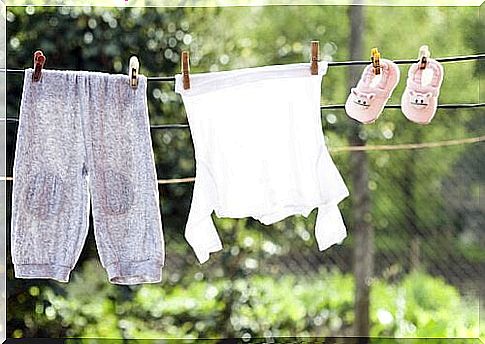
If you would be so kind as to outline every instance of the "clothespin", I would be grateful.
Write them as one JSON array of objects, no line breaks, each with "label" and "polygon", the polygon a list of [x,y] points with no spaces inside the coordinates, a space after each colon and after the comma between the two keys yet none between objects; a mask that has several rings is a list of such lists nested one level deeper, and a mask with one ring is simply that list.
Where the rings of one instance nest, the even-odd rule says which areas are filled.
[{"label": "clothespin", "polygon": [[186,89],[190,89],[190,82],[189,73],[190,69],[189,56],[189,52],[187,51],[183,51],[181,57],[182,72],[183,82],[183,88]]},{"label": "clothespin", "polygon": [[424,45],[420,47],[419,52],[419,57],[418,55],[420,66],[419,68],[422,70],[426,68],[428,59],[429,59],[430,55],[430,53],[428,45]]},{"label": "clothespin", "polygon": [[130,59],[129,64],[129,80],[130,86],[134,89],[136,89],[138,85],[139,66],[140,66],[138,58],[136,56],[132,56]]},{"label": "clothespin", "polygon": [[377,48],[373,48],[371,51],[371,59],[374,70],[374,74],[379,76],[381,67],[380,66],[380,54]]},{"label": "clothespin", "polygon": [[38,50],[34,53],[33,59],[34,61],[34,69],[32,77],[32,81],[34,82],[38,82],[41,78],[42,74],[42,69],[45,63],[46,59],[42,51]]},{"label": "clothespin", "polygon": [[311,44],[311,75],[318,75],[318,71],[319,51],[319,41],[312,41]]}]

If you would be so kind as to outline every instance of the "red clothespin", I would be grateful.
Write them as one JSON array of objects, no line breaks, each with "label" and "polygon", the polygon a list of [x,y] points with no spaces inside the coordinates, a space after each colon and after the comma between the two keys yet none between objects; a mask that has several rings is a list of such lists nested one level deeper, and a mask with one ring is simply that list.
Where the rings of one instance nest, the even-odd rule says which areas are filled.
[{"label": "red clothespin", "polygon": [[422,70],[424,70],[426,68],[428,59],[429,59],[430,55],[429,47],[426,45],[424,45],[420,47],[419,52],[419,57],[418,55],[420,66],[418,67]]},{"label": "red clothespin", "polygon": [[312,41],[311,44],[311,75],[318,75],[318,71],[319,51],[319,41]]},{"label": "red clothespin", "polygon": [[381,66],[380,65],[380,54],[377,48],[373,48],[371,51],[371,59],[373,67],[374,73],[375,75],[379,75],[380,73]]},{"label": "red clothespin", "polygon": [[32,81],[34,82],[38,82],[41,78],[42,74],[42,69],[45,63],[46,59],[42,51],[39,50],[34,53],[34,69],[32,77]]},{"label": "red clothespin", "polygon": [[189,56],[189,52],[187,51],[183,51],[181,57],[183,84],[183,88],[186,89],[190,89],[190,82],[189,73],[190,69]]}]

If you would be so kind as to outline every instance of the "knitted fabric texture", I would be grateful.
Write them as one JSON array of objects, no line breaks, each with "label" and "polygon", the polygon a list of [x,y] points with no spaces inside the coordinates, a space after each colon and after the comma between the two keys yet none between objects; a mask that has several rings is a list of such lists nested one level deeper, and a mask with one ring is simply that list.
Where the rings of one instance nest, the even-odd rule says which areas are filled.
[{"label": "knitted fabric texture", "polygon": [[129,87],[128,76],[101,73],[43,70],[41,82],[32,82],[32,69],[27,69],[25,75],[13,174],[12,223],[11,242],[15,276],[19,278],[49,278],[67,283],[80,254],[88,232],[90,200],[91,196],[95,238],[101,262],[111,283],[122,284],[154,283],[161,281],[161,269],[164,263],[164,243],[159,206],[159,200],[146,103],[146,77],[140,75],[138,89]]}]

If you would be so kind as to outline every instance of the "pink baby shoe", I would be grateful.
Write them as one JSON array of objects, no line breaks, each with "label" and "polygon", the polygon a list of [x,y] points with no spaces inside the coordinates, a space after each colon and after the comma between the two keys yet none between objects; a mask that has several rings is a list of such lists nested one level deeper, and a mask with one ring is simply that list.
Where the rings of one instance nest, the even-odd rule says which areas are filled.
[{"label": "pink baby shoe", "polygon": [[[408,74],[407,85],[401,100],[401,105],[402,111],[407,118],[412,121],[421,124],[428,124],[434,116],[437,108],[439,92],[443,79],[443,74],[444,74],[442,65],[434,59],[428,58],[427,60],[425,69],[420,68],[420,62],[413,64],[410,68]],[[422,80],[423,72],[428,68],[433,71],[433,76],[431,82],[426,85],[422,85]]]},{"label": "pink baby shoe", "polygon": [[381,79],[376,83],[372,83],[373,79],[379,76],[374,74],[374,68],[372,64],[368,65],[365,69],[356,87],[351,89],[351,92],[345,104],[345,109],[348,116],[358,121],[366,124],[374,122],[382,112],[384,107],[398,83],[400,75],[399,67],[392,61],[385,59],[380,59],[381,73]]}]

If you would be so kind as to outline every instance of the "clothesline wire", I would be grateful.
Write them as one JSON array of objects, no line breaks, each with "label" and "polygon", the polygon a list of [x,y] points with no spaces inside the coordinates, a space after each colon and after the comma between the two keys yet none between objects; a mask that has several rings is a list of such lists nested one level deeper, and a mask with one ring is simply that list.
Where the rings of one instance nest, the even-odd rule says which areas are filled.
[{"label": "clothesline wire", "polygon": [[[436,61],[444,63],[456,62],[460,62],[474,60],[485,59],[485,53],[483,54],[467,55],[447,57],[441,57],[435,58]],[[367,65],[371,62],[367,60],[360,61],[356,60],[354,61],[329,61],[327,66],[333,67],[355,65]],[[174,76],[166,76],[164,77],[158,76],[156,77],[147,77],[147,81],[172,82],[176,81]],[[402,59],[392,61],[397,64],[411,64],[419,61],[416,59]],[[6,71],[7,73],[18,74],[23,74],[25,70],[21,69],[15,69],[7,68]],[[0,69],[1,72],[5,72],[5,69]]]},{"label": "clothesline wire", "polygon": [[[444,63],[457,62],[467,61],[472,60],[485,59],[485,54],[478,54],[474,55],[468,55],[448,57],[441,57],[435,58],[436,61]],[[368,61],[342,61],[328,62],[328,66],[338,66],[359,65],[367,65],[371,62],[367,60]],[[393,60],[394,63],[398,64],[411,64],[419,61],[416,59],[402,59],[400,60]]]},{"label": "clothesline wire", "polygon": [[[470,108],[472,108],[485,107],[485,103],[463,103],[461,104],[438,104],[437,106],[438,108],[447,109]],[[321,105],[320,108],[322,110],[339,109],[343,109],[345,108],[345,104],[331,104],[327,105]],[[398,104],[389,104],[384,107],[387,109],[400,109],[402,105]]]},{"label": "clothesline wire", "polygon": [[[332,147],[328,148],[329,152],[337,153],[344,152],[367,151],[381,151],[404,150],[413,150],[430,148],[434,148],[466,144],[477,143],[485,141],[485,135],[481,136],[459,139],[418,143],[405,144],[385,145],[348,146]],[[176,184],[194,182],[196,177],[187,177],[185,178],[160,179],[156,180],[159,185]],[[5,181],[12,181],[14,177],[8,176],[1,176],[0,180]]]},{"label": "clothesline wire", "polygon": [[[330,147],[328,151],[337,153],[342,152],[369,151],[409,150],[450,146],[465,144],[476,143],[485,141],[485,136],[478,136],[469,138],[441,141],[405,144],[384,145],[348,146],[334,147]],[[455,62],[460,62],[474,60],[485,59],[485,54],[479,54],[475,55],[469,55],[449,57],[443,57],[435,58],[436,61],[444,63]],[[468,104],[442,104],[438,105],[439,108],[448,109],[485,107],[485,103]],[[196,177],[189,177],[185,178],[159,179],[157,184],[173,184],[194,182]],[[151,125],[150,129],[180,129],[189,128],[188,124],[162,124],[158,125]],[[332,61],[327,64],[333,66],[366,65],[370,63],[369,61]],[[147,77],[147,81],[172,82],[176,81],[174,76],[166,76],[164,77],[159,76],[155,77]],[[346,106],[343,104],[321,105],[321,110],[341,109]],[[15,74],[23,74],[25,70],[19,69],[0,69],[0,72],[5,72]],[[412,64],[419,60],[408,59],[406,60],[394,60],[393,62],[397,64]],[[396,104],[385,105],[386,108],[397,109],[402,106]],[[6,120],[12,122],[18,122],[18,119],[13,117],[7,117]],[[14,180],[12,177],[1,177],[1,180],[8,181]]]},{"label": "clothesline wire", "polygon": [[[442,62],[459,62],[472,60],[485,59],[485,54],[477,54],[475,55],[468,55],[436,58],[437,61]],[[472,103],[468,104],[439,104],[438,108],[448,109],[467,108],[472,108],[485,107],[485,103]],[[370,61],[335,61],[333,62],[328,62],[329,66],[368,65]],[[150,129],[183,129],[188,128],[188,124],[168,124],[164,125],[152,125]],[[167,76],[165,77],[147,77],[148,82],[149,81],[172,82],[176,80],[174,76]],[[331,104],[327,105],[322,105],[321,110],[342,109],[346,106],[343,104]],[[409,59],[405,60],[395,60],[395,64],[409,64],[417,62],[416,60]],[[7,69],[7,73],[16,73],[23,74],[25,70],[19,69]],[[392,109],[399,109],[401,106],[397,104],[390,104],[385,106],[385,108]],[[15,118],[7,118],[7,121],[15,121]],[[5,69],[0,69],[0,71],[5,72]]]},{"label": "clothesline wire", "polygon": [[[467,104],[440,104],[436,107],[446,109],[471,108],[485,107],[485,103],[469,103]],[[189,124],[154,124],[149,126],[151,130],[170,129],[185,129],[189,128]],[[332,105],[321,105],[321,110],[342,109],[346,106],[343,104],[334,104]],[[13,122],[18,123],[18,117],[7,117],[0,119],[2,121]],[[401,105],[395,104],[385,105],[385,108],[392,109],[397,109],[401,108]]]},{"label": "clothesline wire", "polygon": [[356,146],[352,146],[330,147],[329,150],[331,152],[344,152],[367,151],[381,151],[404,150],[413,150],[427,148],[432,148],[450,146],[465,144],[482,142],[485,141],[485,135],[480,136],[467,138],[438,141],[418,143],[411,143],[388,145],[374,145]]}]

